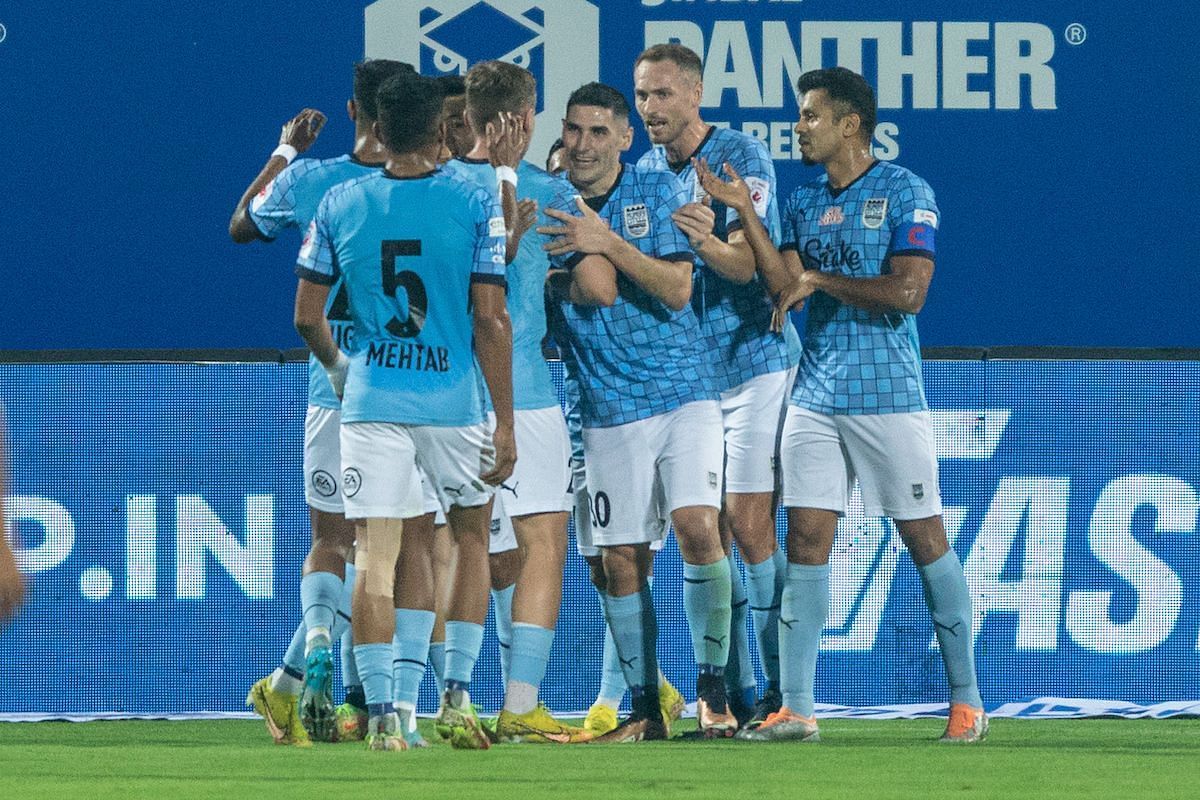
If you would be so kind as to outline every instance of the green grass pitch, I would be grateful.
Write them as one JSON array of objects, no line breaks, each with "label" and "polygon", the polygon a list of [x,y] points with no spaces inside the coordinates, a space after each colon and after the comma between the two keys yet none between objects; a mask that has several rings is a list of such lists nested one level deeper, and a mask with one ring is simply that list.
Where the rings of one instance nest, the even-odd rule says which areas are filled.
[{"label": "green grass pitch", "polygon": [[308,750],[273,745],[259,721],[36,723],[0,723],[0,798],[7,800],[141,798],[220,798],[334,799],[375,797],[410,798],[577,799],[590,798],[812,798],[816,800],[898,798],[1173,798],[1200,798],[1200,720],[1099,720],[1045,721],[993,720],[990,738],[980,746],[958,747],[936,744],[943,720],[873,721],[831,719],[822,722],[822,743],[802,745],[680,741],[606,746],[501,745],[486,752],[460,752],[440,743],[426,750],[392,754],[367,752],[361,743],[318,745]]}]

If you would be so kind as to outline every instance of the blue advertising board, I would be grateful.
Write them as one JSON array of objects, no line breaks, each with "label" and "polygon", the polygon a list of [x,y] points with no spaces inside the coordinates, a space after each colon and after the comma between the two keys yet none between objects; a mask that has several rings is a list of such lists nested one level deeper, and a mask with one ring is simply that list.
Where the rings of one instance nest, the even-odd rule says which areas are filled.
[{"label": "blue advertising board", "polygon": [[[299,618],[297,581],[309,538],[300,472],[306,368],[301,364],[0,364],[0,389],[7,405],[13,474],[6,505],[20,563],[32,582],[27,606],[0,635],[6,678],[0,685],[0,713],[165,714],[239,711],[248,685],[275,667]],[[1200,466],[1194,456],[1200,446],[1200,362],[996,361],[929,361],[925,371],[938,447],[946,523],[974,594],[976,650],[982,693],[988,708],[1042,714],[1200,711]],[[944,677],[916,571],[889,522],[863,517],[860,505],[842,522],[834,548],[832,604],[818,669],[817,699],[846,713],[919,711],[945,703]],[[603,623],[585,563],[570,548],[562,613],[542,698],[554,709],[587,708],[599,683]],[[672,540],[657,559],[655,588],[663,671],[689,695],[695,673],[682,605],[681,563]],[[491,624],[472,693],[484,708],[496,708],[502,687]],[[435,694],[427,677],[422,702],[430,710]]]},{"label": "blue advertising board", "polygon": [[[1191,194],[1200,181],[1200,162],[1187,156],[1180,137],[1200,122],[1194,101],[1192,54],[1200,13],[1183,3],[1158,13],[1124,2],[865,3],[848,0],[384,0],[349,2],[165,3],[84,1],[70,4],[0,4],[0,182],[7,198],[0,219],[0,349],[107,347],[290,347],[297,342],[290,323],[295,240],[238,248],[225,235],[228,215],[275,145],[279,126],[306,105],[323,109],[331,120],[311,154],[325,158],[348,150],[353,130],[342,109],[350,92],[350,65],[365,55],[407,59],[429,74],[460,73],[477,60],[500,57],[530,68],[540,80],[538,128],[530,158],[543,160],[571,89],[597,77],[631,94],[633,58],[647,44],[674,39],[694,48],[704,57],[704,118],[764,138],[774,158],[784,193],[815,174],[799,163],[789,127],[796,117],[795,80],[804,69],[839,64],[862,71],[878,90],[880,115],[874,154],[909,167],[932,184],[942,213],[937,274],[921,322],[925,345],[1200,346],[1192,304],[1200,292],[1200,275],[1188,266],[1200,243],[1200,227],[1191,222]],[[633,159],[648,146],[637,119]]]}]

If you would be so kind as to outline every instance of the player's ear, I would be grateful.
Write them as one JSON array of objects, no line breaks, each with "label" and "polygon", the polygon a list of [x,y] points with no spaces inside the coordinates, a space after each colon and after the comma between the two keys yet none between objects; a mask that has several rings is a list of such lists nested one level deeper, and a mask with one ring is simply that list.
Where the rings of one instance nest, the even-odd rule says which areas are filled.
[{"label": "player's ear", "polygon": [[378,121],[372,121],[372,134],[375,138],[378,141],[386,147],[387,146],[383,138],[383,131],[381,123]]},{"label": "player's ear", "polygon": [[857,137],[861,126],[861,117],[855,112],[849,112],[842,117],[843,134],[845,138],[853,138]]},{"label": "player's ear", "polygon": [[620,149],[622,151],[628,150],[632,144],[634,132],[632,127],[627,123],[623,134],[622,135],[622,141]]},{"label": "player's ear", "polygon": [[347,113],[351,122],[356,122],[357,116],[357,108],[354,99],[347,100]]}]

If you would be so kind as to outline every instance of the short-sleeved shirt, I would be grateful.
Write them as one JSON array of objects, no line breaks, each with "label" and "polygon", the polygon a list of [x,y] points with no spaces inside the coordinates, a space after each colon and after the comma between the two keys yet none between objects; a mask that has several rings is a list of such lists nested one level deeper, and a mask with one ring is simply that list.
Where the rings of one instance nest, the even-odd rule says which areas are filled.
[{"label": "short-sleeved shirt", "polygon": [[[694,277],[693,304],[708,344],[718,385],[722,391],[736,387],[758,375],[785,370],[795,365],[799,358],[799,337],[790,325],[781,333],[771,332],[772,305],[764,284],[757,275],[745,285],[729,281],[701,261]],[[775,169],[765,145],[752,135],[712,126],[692,157],[705,159],[711,169],[719,174],[726,161],[744,178],[751,192],[757,214],[775,243],[779,244],[780,228]],[[700,184],[690,158],[678,163],[669,161],[664,147],[658,144],[637,162],[648,169],[669,170],[678,175],[689,193],[688,202],[700,202],[708,196]],[[715,215],[714,234],[723,241],[728,241],[729,234],[741,228],[743,223],[735,210],[715,201],[712,205]]]},{"label": "short-sleeved shirt", "polygon": [[[377,171],[381,167],[357,160],[350,154],[330,159],[297,159],[253,198],[248,208],[249,217],[257,227],[262,238],[271,241],[288,228],[307,229],[325,192],[336,185]],[[341,350],[348,351],[353,348],[353,328],[350,318],[344,289],[339,281],[331,287],[325,311],[335,341]],[[308,375],[309,380],[308,403],[313,406],[336,409],[341,406],[324,370],[314,357],[310,357]]]},{"label": "short-sleeved shirt", "polygon": [[[513,336],[513,402],[515,410],[534,410],[558,406],[558,399],[542,349],[547,327],[544,287],[551,261],[543,248],[547,238],[535,232],[536,227],[554,223],[543,213],[556,199],[573,196],[574,190],[564,179],[552,175],[523,160],[518,168],[518,199],[533,199],[538,203],[539,217],[535,225],[522,236],[517,254],[507,271],[508,294],[507,301]],[[495,169],[486,161],[461,158],[449,162],[445,168],[448,173],[474,183],[492,194],[496,193]]]},{"label": "short-sleeved shirt", "polygon": [[[890,256],[909,254],[934,259],[939,214],[933,193],[927,183],[905,168],[878,161],[861,176],[839,192],[832,191],[825,176],[799,187],[786,203],[783,214],[783,250],[797,250],[806,269],[816,269],[849,277],[866,278],[888,274]],[[877,312],[842,302],[820,290],[809,297],[802,356],[791,399],[795,405],[824,414],[880,414],[919,411],[927,408],[922,379],[920,350],[915,316],[901,311]]]},{"label": "short-sleeved shirt", "polygon": [[483,380],[474,355],[470,291],[473,283],[505,284],[505,224],[495,196],[439,171],[416,177],[396,178],[381,169],[368,176],[334,187],[323,199],[305,237],[296,271],[301,278],[328,285],[343,278],[356,334],[342,407],[342,422],[393,422],[416,425],[463,426],[480,423],[485,418]]},{"label": "short-sleeved shirt", "polygon": [[[625,424],[667,413],[691,401],[715,399],[719,396],[695,313],[690,305],[676,312],[617,270],[617,299],[610,308],[563,303],[564,336],[580,382],[580,412],[584,428],[601,428]],[[609,193],[586,201],[613,230],[646,255],[662,260],[694,262],[688,241],[670,215],[689,200],[688,192],[672,173],[625,165]],[[585,256],[578,253],[553,258],[557,267],[573,269]],[[573,197],[554,204],[557,209],[580,216]]]}]

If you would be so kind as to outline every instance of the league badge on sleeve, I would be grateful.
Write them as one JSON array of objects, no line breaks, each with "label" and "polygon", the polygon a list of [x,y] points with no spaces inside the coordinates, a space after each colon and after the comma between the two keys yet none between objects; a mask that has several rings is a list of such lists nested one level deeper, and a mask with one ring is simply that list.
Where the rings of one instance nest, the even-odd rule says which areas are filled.
[{"label": "league badge on sleeve", "polygon": [[640,239],[648,235],[650,231],[650,221],[647,207],[644,203],[623,207],[623,213],[624,229],[627,237],[633,239]]},{"label": "league badge on sleeve", "polygon": [[877,229],[881,227],[886,218],[888,200],[885,196],[884,198],[869,198],[864,201],[862,213],[862,224],[869,229]]},{"label": "league badge on sleeve", "polygon": [[743,179],[750,191],[751,198],[755,212],[760,217],[766,217],[769,208],[771,192],[769,181],[755,176],[748,176]]}]

